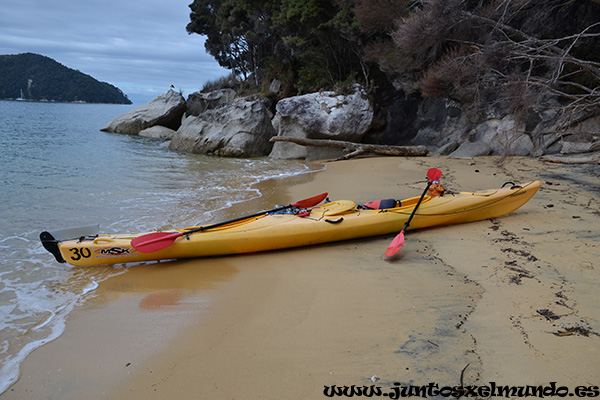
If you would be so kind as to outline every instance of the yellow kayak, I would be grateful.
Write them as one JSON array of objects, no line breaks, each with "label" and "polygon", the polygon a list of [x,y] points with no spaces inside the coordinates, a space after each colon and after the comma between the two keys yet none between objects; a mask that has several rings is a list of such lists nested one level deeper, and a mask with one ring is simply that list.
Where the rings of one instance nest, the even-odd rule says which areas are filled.
[{"label": "yellow kayak", "polygon": [[[42,232],[40,238],[45,248],[52,253],[59,262],[67,262],[76,266],[88,266],[184,258],[227,255],[257,252],[396,233],[400,231],[414,209],[420,197],[414,197],[397,202],[392,208],[376,209],[367,209],[350,200],[330,201],[323,205],[293,213],[265,213],[221,224],[214,228],[190,227],[161,233],[151,232],[132,234],[98,234],[98,226],[68,229],[54,232]],[[542,182],[534,182],[477,192],[446,193],[441,196],[424,197],[408,229],[415,229],[483,220],[497,217],[510,213],[525,204],[540,188]],[[169,239],[160,249],[152,252],[152,244],[144,247],[147,243],[159,241]]]}]

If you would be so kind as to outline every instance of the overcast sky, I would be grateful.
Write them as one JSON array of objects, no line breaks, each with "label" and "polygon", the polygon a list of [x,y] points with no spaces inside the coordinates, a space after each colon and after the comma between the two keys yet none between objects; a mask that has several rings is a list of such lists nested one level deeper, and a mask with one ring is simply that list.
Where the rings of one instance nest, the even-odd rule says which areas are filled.
[{"label": "overcast sky", "polygon": [[136,104],[141,104],[167,91],[172,84],[186,95],[201,89],[204,83],[227,75],[229,71],[222,69],[204,49],[204,37],[196,34],[188,35],[185,28],[189,20],[189,4],[194,0],[0,0],[0,54],[38,53],[49,57],[66,66],[118,87]]}]

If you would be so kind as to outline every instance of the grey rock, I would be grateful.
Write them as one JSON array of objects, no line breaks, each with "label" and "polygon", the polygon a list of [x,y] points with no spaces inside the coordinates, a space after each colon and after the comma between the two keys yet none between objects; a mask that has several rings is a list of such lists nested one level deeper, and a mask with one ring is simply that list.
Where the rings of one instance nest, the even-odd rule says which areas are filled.
[{"label": "grey rock", "polygon": [[[340,95],[333,92],[319,92],[283,99],[276,104],[276,114],[273,124],[279,136],[313,139],[326,139],[359,142],[371,126],[373,119],[373,110],[366,92],[358,86],[354,86],[354,93],[347,95]],[[302,146],[291,143],[281,142],[276,142],[269,157],[281,159],[294,159],[298,158],[313,159],[337,157],[341,154],[339,149],[325,148],[318,148],[310,146]]]},{"label": "grey rock", "polygon": [[147,137],[152,138],[167,139],[171,139],[176,134],[175,130],[159,125],[156,125],[145,129],[139,132],[139,136]]},{"label": "grey rock", "polygon": [[207,93],[195,92],[189,95],[186,104],[186,112],[187,116],[197,116],[208,110],[216,108],[222,104],[231,103],[235,101],[237,97],[237,93],[232,89],[227,88],[213,91]]},{"label": "grey rock", "polygon": [[500,120],[496,119],[489,120],[477,127],[479,139],[488,145],[491,149],[491,155],[503,155],[522,156],[530,154],[534,150],[534,145],[529,135],[525,134],[525,123],[516,121],[512,115],[508,115]]},{"label": "grey rock", "polygon": [[460,145],[459,148],[450,154],[449,157],[456,158],[470,158],[480,156],[488,156],[491,152],[491,148],[486,144],[482,142],[467,142]]},{"label": "grey rock", "polygon": [[269,91],[273,93],[278,93],[281,89],[281,83],[278,79],[274,79],[271,83],[269,87]]},{"label": "grey rock", "polygon": [[268,140],[276,134],[271,122],[272,115],[263,100],[256,100],[228,104],[204,112],[197,116],[191,116],[187,118],[172,139],[169,148],[175,151],[215,155],[229,157],[246,157],[267,156],[271,150],[272,144]]},{"label": "grey rock", "polygon": [[185,100],[181,94],[170,89],[168,92],[126,113],[120,115],[112,121],[105,125],[101,130],[106,132],[128,134],[138,135],[141,131],[155,125],[160,125],[175,129],[179,127],[182,116],[185,110]]},{"label": "grey rock", "polygon": [[435,157],[438,156],[443,156],[448,155],[455,151],[459,146],[460,145],[456,142],[452,141],[432,152],[431,156]]},{"label": "grey rock", "polygon": [[562,147],[560,152],[563,154],[570,154],[585,153],[592,152],[600,150],[600,141],[570,141],[564,140],[566,141],[562,141]]}]

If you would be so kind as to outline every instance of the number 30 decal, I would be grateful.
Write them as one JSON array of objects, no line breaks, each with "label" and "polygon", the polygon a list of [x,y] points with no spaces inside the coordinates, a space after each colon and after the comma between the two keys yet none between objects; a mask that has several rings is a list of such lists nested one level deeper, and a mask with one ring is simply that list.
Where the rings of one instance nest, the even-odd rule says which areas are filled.
[{"label": "number 30 decal", "polygon": [[92,255],[90,249],[86,248],[70,248],[72,249],[68,249],[74,254],[71,257],[71,259],[76,261],[81,259],[82,258],[88,258]]}]

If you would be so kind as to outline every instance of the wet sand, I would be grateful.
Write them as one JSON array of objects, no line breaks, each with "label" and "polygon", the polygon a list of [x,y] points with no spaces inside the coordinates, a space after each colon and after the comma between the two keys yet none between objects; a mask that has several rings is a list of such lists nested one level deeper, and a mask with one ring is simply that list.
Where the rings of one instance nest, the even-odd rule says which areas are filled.
[{"label": "wet sand", "polygon": [[[492,157],[467,160],[440,158],[386,158],[360,159],[329,163],[326,171],[293,179],[267,182],[260,185],[264,198],[227,210],[223,218],[271,208],[274,203],[285,204],[326,191],[333,200],[347,198],[360,202],[389,197],[403,198],[421,195],[428,167],[441,168],[446,189],[456,191],[500,187],[505,181],[522,182],[539,179],[544,185],[529,203],[506,217],[468,224],[408,232],[400,256],[390,262],[382,255],[394,235],[260,254],[169,262],[131,267],[123,274],[101,283],[94,296],[71,313],[62,337],[34,351],[22,364],[20,379],[0,399],[322,399],[325,386],[379,385],[385,393],[398,381],[404,385],[488,385],[542,385],[554,381],[573,390],[578,386],[599,386],[600,332],[598,246],[600,235],[600,170],[598,166],[570,166],[520,158],[501,160]],[[370,379],[375,375],[381,379],[374,384]]]}]

